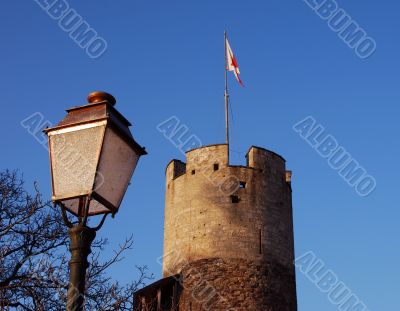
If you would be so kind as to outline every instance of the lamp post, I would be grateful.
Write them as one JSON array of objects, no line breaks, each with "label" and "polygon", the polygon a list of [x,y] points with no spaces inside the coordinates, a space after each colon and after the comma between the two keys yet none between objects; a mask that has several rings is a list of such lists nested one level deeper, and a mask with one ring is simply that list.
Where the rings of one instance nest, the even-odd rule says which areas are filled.
[{"label": "lamp post", "polygon": [[[68,288],[67,311],[83,311],[86,271],[89,265],[88,260],[93,240],[109,214],[113,216],[117,213],[140,156],[147,154],[144,148],[135,141],[129,129],[130,124],[114,107],[116,100],[112,95],[102,92],[94,92],[88,95],[88,104],[68,109],[66,117],[57,126],[44,130],[48,137],[52,183],[52,201],[61,208],[65,224],[69,227],[71,259],[69,264],[70,270],[70,282]],[[88,216],[102,215],[101,222],[94,228],[88,226]],[[75,217],[75,221],[70,220]]]}]

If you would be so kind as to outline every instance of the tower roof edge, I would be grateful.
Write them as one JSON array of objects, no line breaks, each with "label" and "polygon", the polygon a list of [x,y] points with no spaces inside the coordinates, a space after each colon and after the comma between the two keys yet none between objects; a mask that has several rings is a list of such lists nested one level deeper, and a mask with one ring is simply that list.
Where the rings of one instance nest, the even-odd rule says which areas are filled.
[{"label": "tower roof edge", "polygon": [[261,150],[265,152],[270,153],[280,158],[285,162],[286,162],[286,159],[282,156],[279,154],[275,152],[262,147],[257,146],[253,145],[248,149],[248,150],[246,154],[246,158],[247,157],[251,150],[252,149],[254,148],[255,149]]}]

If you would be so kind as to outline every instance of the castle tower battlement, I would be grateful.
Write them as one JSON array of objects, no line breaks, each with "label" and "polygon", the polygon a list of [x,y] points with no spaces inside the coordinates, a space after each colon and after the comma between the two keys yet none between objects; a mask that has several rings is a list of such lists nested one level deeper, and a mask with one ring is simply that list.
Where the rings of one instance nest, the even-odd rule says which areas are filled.
[{"label": "castle tower battlement", "polygon": [[178,160],[171,161],[166,168],[166,187],[163,271],[164,278],[181,273],[184,287],[179,310],[204,310],[204,301],[193,298],[193,292],[198,290],[198,278],[208,283],[219,294],[206,304],[213,304],[208,310],[247,310],[290,311],[297,310],[295,282],[293,228],[291,190],[291,172],[286,170],[284,158],[274,152],[258,147],[251,147],[246,156],[247,162],[245,166],[228,165],[228,145],[221,144],[202,147],[186,152],[186,163]]}]

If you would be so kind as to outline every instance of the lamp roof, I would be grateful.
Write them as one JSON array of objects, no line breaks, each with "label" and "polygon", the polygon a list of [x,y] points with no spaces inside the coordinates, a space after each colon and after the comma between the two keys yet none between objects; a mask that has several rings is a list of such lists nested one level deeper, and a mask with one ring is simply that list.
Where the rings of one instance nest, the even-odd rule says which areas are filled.
[{"label": "lamp roof", "polygon": [[81,106],[72,107],[66,110],[67,114],[55,127],[44,129],[45,133],[67,127],[104,120],[109,121],[111,126],[121,134],[140,155],[145,155],[147,153],[144,148],[139,145],[134,139],[129,129],[131,123],[118,111],[114,107],[116,100],[112,95],[104,92],[100,92],[93,92],[88,95],[88,104]]}]

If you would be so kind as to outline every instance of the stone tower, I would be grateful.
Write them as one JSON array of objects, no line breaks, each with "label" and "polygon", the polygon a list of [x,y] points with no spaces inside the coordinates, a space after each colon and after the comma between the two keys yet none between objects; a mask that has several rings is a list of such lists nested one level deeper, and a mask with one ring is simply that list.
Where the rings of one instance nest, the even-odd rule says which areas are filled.
[{"label": "stone tower", "polygon": [[[247,166],[238,166],[228,165],[228,146],[223,144],[203,147],[187,152],[186,163],[176,160],[169,162],[166,171],[166,190],[163,272],[164,279],[179,278],[179,289],[174,287],[174,304],[179,306],[175,310],[196,311],[204,310],[269,311],[297,311],[294,259],[294,248],[291,191],[291,172],[285,170],[285,161],[280,155],[259,147],[251,147],[246,156]],[[158,300],[162,301],[160,288]]]}]

